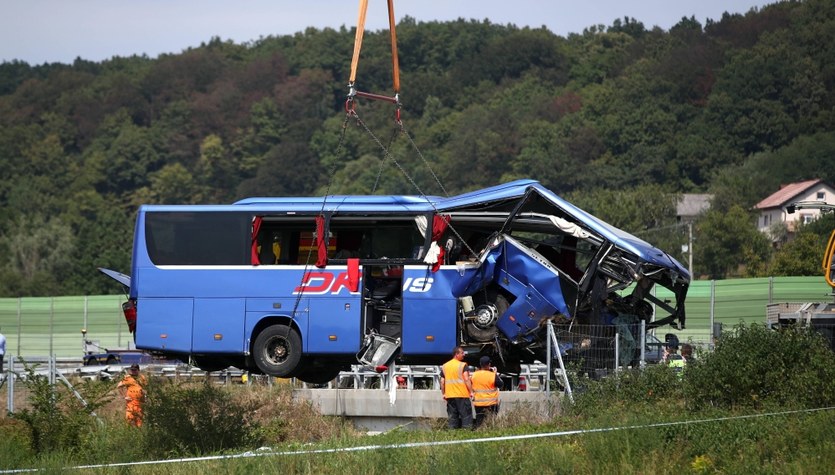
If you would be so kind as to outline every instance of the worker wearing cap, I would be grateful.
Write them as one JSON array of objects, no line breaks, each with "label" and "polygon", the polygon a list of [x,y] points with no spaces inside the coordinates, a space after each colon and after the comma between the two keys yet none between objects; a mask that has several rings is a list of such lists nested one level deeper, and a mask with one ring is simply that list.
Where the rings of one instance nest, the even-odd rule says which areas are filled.
[{"label": "worker wearing cap", "polygon": [[453,351],[453,358],[443,365],[440,383],[443,396],[447,404],[448,424],[450,429],[462,428],[471,429],[473,424],[472,405],[473,390],[467,363],[463,361],[465,353],[462,347],[456,346]]},{"label": "worker wearing cap", "polygon": [[477,428],[482,425],[487,415],[490,414],[494,415],[498,413],[499,407],[499,390],[503,387],[503,382],[497,372],[496,368],[491,366],[491,361],[490,357],[485,355],[480,358],[479,369],[474,372],[472,379],[472,384],[474,395],[473,403],[475,407],[476,416],[475,421],[475,427]]},{"label": "worker wearing cap", "polygon": [[139,375],[139,364],[133,364],[130,367],[126,376],[118,383],[117,388],[126,402],[126,419],[129,424],[140,428],[142,424],[142,408],[145,397],[145,391],[144,387],[148,384],[144,375]]}]

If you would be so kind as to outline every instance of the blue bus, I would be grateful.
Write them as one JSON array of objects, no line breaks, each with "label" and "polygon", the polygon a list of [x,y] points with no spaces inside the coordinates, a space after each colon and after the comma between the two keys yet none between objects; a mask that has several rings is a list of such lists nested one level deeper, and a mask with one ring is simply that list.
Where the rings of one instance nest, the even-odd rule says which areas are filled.
[{"label": "blue bus", "polygon": [[[522,363],[546,360],[545,322],[613,326],[626,320],[685,326],[684,302],[690,280],[689,272],[669,254],[588,214],[532,180],[521,180],[452,197],[422,196],[352,196],[248,198],[229,205],[142,205],[136,220],[130,276],[100,269],[126,286],[128,298],[122,308],[138,348],[173,359],[187,360],[208,371],[230,366],[280,377],[294,377],[313,383],[328,381],[350,365],[439,364],[448,359],[454,346],[464,346],[473,361],[486,354],[510,373]],[[676,298],[668,302],[655,298],[651,290],[656,284],[670,290]]]}]

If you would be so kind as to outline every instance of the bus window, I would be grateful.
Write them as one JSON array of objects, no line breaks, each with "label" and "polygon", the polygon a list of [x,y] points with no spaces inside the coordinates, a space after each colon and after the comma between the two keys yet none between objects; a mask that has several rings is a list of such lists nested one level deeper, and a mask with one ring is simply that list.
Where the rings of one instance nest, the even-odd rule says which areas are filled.
[{"label": "bus window", "polygon": [[416,260],[425,240],[414,222],[413,218],[399,219],[366,217],[360,218],[338,216],[331,219],[330,227],[329,257],[339,260],[354,257],[365,259],[395,259],[403,261]]},{"label": "bus window", "polygon": [[[281,218],[265,216],[258,236],[259,248],[258,253],[262,265],[296,265],[315,264],[317,256],[315,241],[315,222],[313,216],[307,217]],[[334,243],[330,243],[331,249]]]},{"label": "bus window", "polygon": [[148,212],[146,216],[146,240],[148,244],[148,253],[152,262],[156,265],[241,265],[249,263],[247,238],[251,224],[251,215],[243,213],[219,213],[159,212]]},{"label": "bus window", "polygon": [[373,258],[406,259],[411,259],[415,258],[415,248],[420,246],[424,243],[424,239],[420,234],[413,222],[403,223],[384,225],[379,225],[373,228],[369,234],[368,238],[364,243],[364,248],[369,256]]}]

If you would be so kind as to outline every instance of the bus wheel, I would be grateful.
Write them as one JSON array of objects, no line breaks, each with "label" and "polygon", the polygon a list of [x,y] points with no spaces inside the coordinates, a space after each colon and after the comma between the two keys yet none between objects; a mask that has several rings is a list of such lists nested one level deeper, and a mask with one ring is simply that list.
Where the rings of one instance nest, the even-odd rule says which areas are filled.
[{"label": "bus wheel", "polygon": [[299,364],[302,350],[301,339],[297,331],[285,325],[273,325],[264,329],[256,338],[253,348],[253,357],[258,368],[266,374],[278,377],[291,377]]}]

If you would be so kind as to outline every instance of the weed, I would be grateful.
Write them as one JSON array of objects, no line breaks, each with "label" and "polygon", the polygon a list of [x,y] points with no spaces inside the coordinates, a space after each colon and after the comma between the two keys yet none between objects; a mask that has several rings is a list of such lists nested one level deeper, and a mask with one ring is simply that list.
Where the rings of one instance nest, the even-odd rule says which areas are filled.
[{"label": "weed", "polygon": [[202,454],[218,451],[252,446],[260,442],[256,434],[258,426],[252,418],[261,405],[256,401],[241,402],[234,400],[230,392],[222,388],[212,385],[208,380],[200,385],[168,383],[161,380],[151,379],[147,387],[147,397],[144,409],[144,428],[147,432],[144,438],[148,452],[159,455],[180,454]]},{"label": "weed", "polygon": [[75,391],[83,400],[79,400],[66,386],[55,384],[51,384],[46,376],[35,374],[36,366],[24,363],[26,375],[24,382],[30,391],[30,407],[16,413],[13,417],[27,424],[31,432],[31,444],[33,452],[40,453],[59,451],[72,451],[85,445],[85,440],[96,428],[95,411],[107,403],[113,397],[108,394],[110,388],[108,384],[94,381],[87,381],[75,386]]}]

